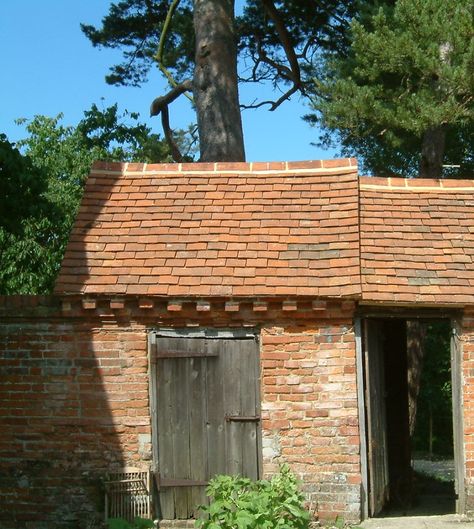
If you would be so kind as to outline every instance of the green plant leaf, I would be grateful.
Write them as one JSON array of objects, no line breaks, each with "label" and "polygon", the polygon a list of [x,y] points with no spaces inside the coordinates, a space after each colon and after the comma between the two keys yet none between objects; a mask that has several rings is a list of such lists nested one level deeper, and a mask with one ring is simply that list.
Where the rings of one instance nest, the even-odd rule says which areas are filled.
[{"label": "green plant leaf", "polygon": [[122,518],[109,518],[107,521],[109,529],[133,529],[133,526],[126,520]]},{"label": "green plant leaf", "polygon": [[310,517],[309,512],[305,509],[303,496],[298,490],[296,478],[287,466],[283,466],[280,472],[269,481],[265,480],[252,481],[247,478],[232,476],[217,476],[208,484],[207,493],[212,499],[208,508],[200,509],[209,518],[196,523],[200,529],[215,529],[224,527],[226,529],[308,529]]},{"label": "green plant leaf", "polygon": [[150,529],[154,527],[154,525],[153,521],[149,519],[145,519],[140,517],[136,517],[134,520],[133,525],[133,529]]}]

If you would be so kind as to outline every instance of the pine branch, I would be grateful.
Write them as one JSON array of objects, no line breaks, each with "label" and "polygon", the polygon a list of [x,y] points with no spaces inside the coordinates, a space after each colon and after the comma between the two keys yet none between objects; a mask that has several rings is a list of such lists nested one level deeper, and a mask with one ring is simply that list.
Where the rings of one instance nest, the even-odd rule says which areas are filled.
[{"label": "pine branch", "polygon": [[283,102],[287,100],[295,93],[300,89],[296,86],[292,86],[289,90],[282,95],[278,100],[274,101],[272,100],[262,101],[256,104],[245,105],[241,105],[241,109],[256,109],[261,107],[265,105],[269,105],[270,106],[269,110],[272,111],[276,110]]},{"label": "pine branch", "polygon": [[[178,84],[170,72],[166,67],[163,60],[164,49],[166,38],[171,22],[173,16],[180,1],[181,0],[173,0],[170,6],[165,19],[161,33],[159,42],[157,52],[154,58],[157,62],[160,70],[168,81],[171,87],[176,88]],[[185,95],[192,103],[194,99],[189,94],[185,93]]]},{"label": "pine branch", "polygon": [[161,117],[162,125],[164,132],[166,140],[170,148],[172,157],[174,161],[179,163],[183,161],[183,158],[179,149],[174,139],[172,130],[171,130],[169,122],[169,114],[168,107],[166,104],[161,111]]},{"label": "pine branch", "polygon": [[192,91],[192,81],[188,79],[172,88],[166,95],[155,98],[150,107],[150,116],[155,116],[159,114],[165,108],[171,103],[184,93],[188,91]]},{"label": "pine branch", "polygon": [[174,140],[172,131],[169,124],[169,113],[168,106],[182,94],[192,89],[192,81],[189,79],[171,89],[168,93],[163,96],[157,97],[152,103],[150,109],[150,116],[155,116],[161,113],[161,120],[166,140],[170,148],[173,160],[177,162],[182,162],[183,158],[175,141]]},{"label": "pine branch", "polygon": [[298,91],[303,91],[300,68],[297,55],[294,47],[291,41],[291,37],[281,17],[272,0],[261,0],[264,7],[268,15],[275,25],[278,36],[289,64],[289,66],[280,63],[269,57],[264,50],[259,39],[256,37],[258,52],[258,58],[252,72],[252,77],[256,80],[257,65],[260,63],[265,63],[274,69],[280,77],[292,83],[291,88],[284,93],[279,99],[275,100],[262,101],[256,104],[244,105],[240,107],[244,109],[253,109],[268,105],[270,106],[270,111],[274,111],[285,101]]},{"label": "pine branch", "polygon": [[291,37],[272,0],[262,0],[262,3],[268,15],[274,23],[281,43],[290,66],[288,70],[294,84],[299,90],[301,83],[301,77],[299,64],[294,47],[291,42]]}]

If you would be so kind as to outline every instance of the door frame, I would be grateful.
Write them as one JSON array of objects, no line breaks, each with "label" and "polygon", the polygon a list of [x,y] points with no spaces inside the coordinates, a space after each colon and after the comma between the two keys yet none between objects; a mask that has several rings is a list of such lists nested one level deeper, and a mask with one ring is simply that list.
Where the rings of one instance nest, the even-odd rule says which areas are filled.
[{"label": "door frame", "polygon": [[357,394],[359,421],[360,453],[361,477],[361,489],[360,493],[361,497],[361,519],[365,521],[369,516],[368,471],[368,454],[367,435],[365,386],[364,365],[364,357],[362,341],[362,317],[357,317],[354,324],[356,351],[356,372]]},{"label": "door frame", "polygon": [[452,397],[453,435],[453,442],[455,466],[455,484],[457,496],[456,505],[456,514],[465,514],[465,500],[466,496],[464,479],[465,475],[464,431],[463,409],[462,358],[461,324],[463,312],[458,309],[436,309],[426,308],[417,310],[391,307],[383,308],[361,305],[355,317],[354,324],[356,355],[356,371],[359,425],[361,478],[361,520],[369,518],[369,483],[366,400],[365,389],[365,374],[363,342],[362,337],[364,319],[388,319],[393,318],[409,320],[449,320],[451,327],[451,344],[450,348],[451,362]]},{"label": "door frame", "polygon": [[456,318],[451,318],[451,371],[452,391],[453,439],[454,458],[455,468],[456,514],[465,514],[466,502],[465,480],[466,470],[466,463],[464,446],[463,387],[463,353],[460,328],[461,330],[460,320]]},{"label": "door frame", "polygon": [[[389,494],[388,460],[387,455],[387,427],[384,395],[385,391],[385,367],[383,357],[383,351],[378,347],[380,330],[376,328],[370,318],[364,318],[357,321],[356,332],[357,363],[356,367],[358,402],[359,413],[361,418],[360,425],[361,453],[361,515],[363,519],[374,516],[383,509]],[[383,399],[381,405],[382,409],[376,408],[379,403],[372,403],[373,391]],[[373,380],[371,375],[374,369],[380,374]],[[376,466],[378,471],[373,477],[371,474],[371,470]],[[372,346],[374,339],[377,344],[376,350],[372,352]],[[373,423],[377,422],[378,427],[374,436]]]},{"label": "door frame", "polygon": [[[261,335],[260,328],[254,326],[247,328],[205,328],[197,327],[183,328],[179,327],[175,328],[168,327],[147,329],[147,345],[149,390],[151,433],[152,457],[151,470],[153,486],[153,507],[155,511],[159,503],[159,485],[158,481],[160,462],[158,428],[157,387],[157,365],[158,357],[154,354],[157,338],[161,337],[178,338],[201,338],[210,340],[215,339],[254,339],[257,345],[258,363],[257,396],[256,411],[261,418],[261,406],[262,402],[261,387]],[[262,439],[262,420],[257,424],[257,432],[256,445],[259,474],[262,474],[263,464]]]}]

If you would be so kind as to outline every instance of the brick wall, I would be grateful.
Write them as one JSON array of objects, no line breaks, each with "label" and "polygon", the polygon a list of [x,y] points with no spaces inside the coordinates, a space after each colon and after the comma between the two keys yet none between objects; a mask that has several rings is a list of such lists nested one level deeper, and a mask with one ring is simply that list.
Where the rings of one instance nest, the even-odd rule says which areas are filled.
[{"label": "brick wall", "polygon": [[355,369],[355,349],[352,325],[353,304],[334,302],[313,305],[310,301],[231,302],[213,300],[209,303],[188,303],[153,300],[88,300],[74,299],[62,304],[59,299],[19,297],[0,300],[0,373],[2,377],[0,418],[2,431],[0,438],[0,528],[42,529],[92,527],[93,520],[101,518],[103,491],[101,483],[106,472],[125,465],[148,466],[151,458],[146,337],[148,328],[195,325],[206,327],[226,327],[257,326],[261,328],[263,443],[264,473],[270,474],[286,461],[301,480],[314,515],[333,520],[338,513],[350,520],[358,520],[360,512],[360,474]]},{"label": "brick wall", "polygon": [[150,434],[145,332],[143,328],[122,326],[116,322],[98,322],[61,317],[57,302],[43,299],[24,298],[5,308],[0,329],[1,359],[0,417],[1,425],[0,448],[0,528],[17,528],[88,527],[101,508],[103,497],[101,480],[106,472],[127,462],[141,464],[150,458]]},{"label": "brick wall", "polygon": [[264,467],[266,473],[273,473],[282,462],[287,462],[300,479],[307,494],[310,507],[321,519],[334,520],[340,514],[347,520],[357,521],[360,516],[360,482],[358,412],[357,408],[354,336],[351,319],[330,321],[316,321],[309,325],[264,328],[262,334],[262,379],[263,445]]}]

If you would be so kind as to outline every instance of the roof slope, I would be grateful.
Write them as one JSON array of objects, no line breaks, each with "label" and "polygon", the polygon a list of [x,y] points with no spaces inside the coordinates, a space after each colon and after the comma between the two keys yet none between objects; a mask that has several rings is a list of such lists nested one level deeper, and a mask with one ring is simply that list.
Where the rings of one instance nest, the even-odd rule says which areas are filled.
[{"label": "roof slope", "polygon": [[467,180],[436,180],[389,178],[360,178],[361,219],[361,268],[363,297],[365,301],[437,304],[474,303],[474,182]]},{"label": "roof slope", "polygon": [[357,166],[353,159],[309,162],[278,163],[160,164],[154,165],[97,163],[92,170],[56,285],[56,293],[138,294],[188,296],[252,296],[295,295],[360,297]]}]

